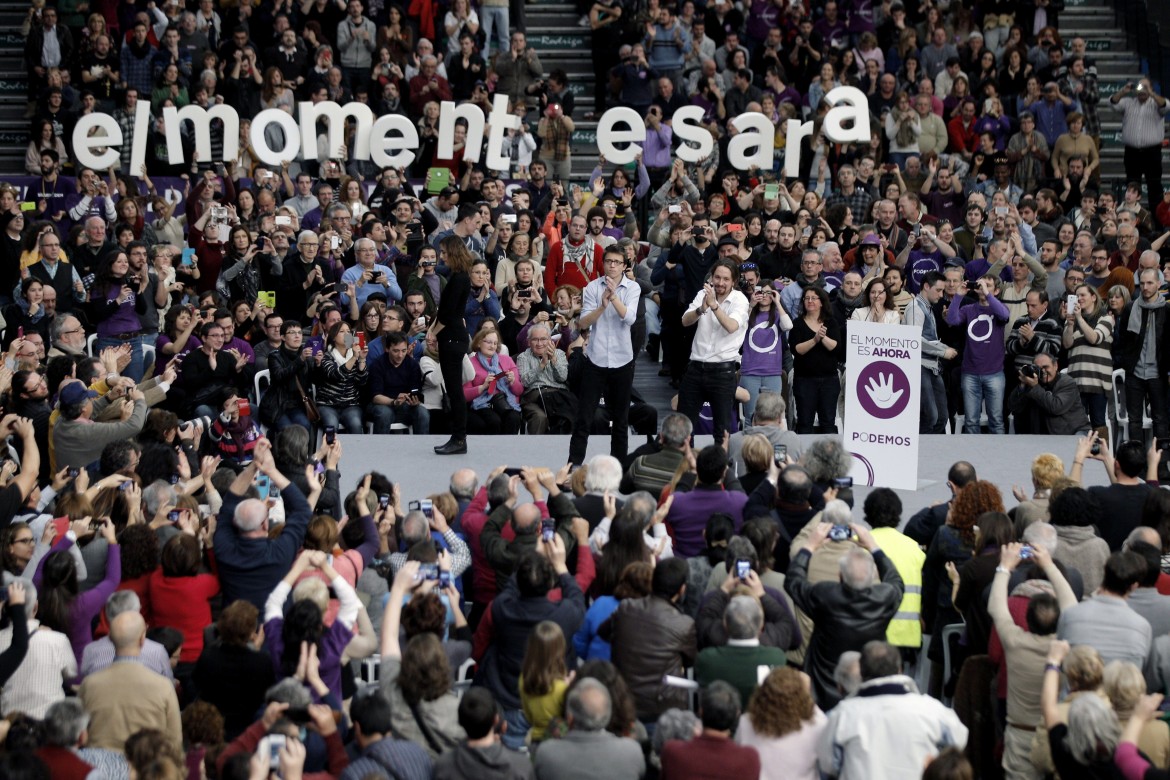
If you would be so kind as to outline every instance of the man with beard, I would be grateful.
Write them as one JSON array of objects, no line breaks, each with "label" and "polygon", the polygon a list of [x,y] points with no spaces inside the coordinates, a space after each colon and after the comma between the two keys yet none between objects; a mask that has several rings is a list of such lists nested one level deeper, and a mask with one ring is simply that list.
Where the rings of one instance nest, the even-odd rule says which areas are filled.
[{"label": "man with beard", "polygon": [[851,270],[844,273],[841,285],[831,298],[832,317],[837,325],[843,332],[855,309],[867,305],[864,297],[863,278],[861,273],[856,270]]},{"label": "man with beard", "polygon": [[50,477],[50,466],[48,454],[49,419],[52,409],[49,400],[50,392],[44,375],[36,370],[16,372],[12,378],[12,388],[13,406],[11,411],[20,417],[31,421],[34,433],[34,439],[41,453],[47,453],[40,465],[39,479],[46,480]]},{"label": "man with beard", "polygon": [[919,292],[905,310],[904,321],[906,325],[921,327],[922,349],[920,433],[944,433],[949,415],[947,397],[943,375],[943,361],[950,361],[957,357],[957,351],[942,341],[934,310],[944,296],[945,284],[944,276],[935,270],[922,275]]},{"label": "man with beard", "polygon": [[529,167],[528,180],[521,186],[530,193],[531,201],[531,209],[541,223],[544,220],[551,208],[553,200],[551,187],[546,179],[547,167],[543,161],[533,160]]},{"label": "man with beard", "polygon": [[42,218],[51,220],[59,224],[65,220],[67,200],[71,194],[66,184],[60,177],[60,156],[55,149],[43,149],[40,153],[41,175],[39,184],[35,192],[30,189],[29,198],[36,198],[37,210]]},{"label": "man with beard", "polygon": [[794,279],[800,274],[801,249],[797,242],[797,232],[794,224],[780,223],[776,231],[776,246],[770,250],[770,257],[760,262],[762,275],[766,278],[781,279]]},{"label": "man with beard", "polygon": [[588,238],[592,240],[594,244],[604,249],[615,243],[616,239],[611,236],[605,234],[606,222],[605,210],[597,206],[590,208],[587,214],[588,230]]},{"label": "man with beard", "polygon": [[953,225],[962,222],[964,200],[961,181],[953,175],[949,166],[940,166],[938,158],[932,158],[928,165],[929,173],[920,190],[923,204],[934,217],[949,220]]},{"label": "man with beard", "polygon": [[599,277],[602,270],[603,249],[594,243],[586,231],[587,224],[585,216],[577,215],[571,219],[568,237],[552,245],[544,274],[544,286],[546,290],[554,291],[563,284],[571,284],[582,290],[591,281]]},{"label": "man with beard", "polygon": [[916,241],[908,241],[902,254],[897,257],[896,264],[905,269],[908,278],[907,289],[912,293],[916,293],[920,288],[923,279],[928,272],[941,272],[946,262],[956,256],[954,250],[946,243],[938,240],[934,228],[929,226],[919,226],[920,233]]}]

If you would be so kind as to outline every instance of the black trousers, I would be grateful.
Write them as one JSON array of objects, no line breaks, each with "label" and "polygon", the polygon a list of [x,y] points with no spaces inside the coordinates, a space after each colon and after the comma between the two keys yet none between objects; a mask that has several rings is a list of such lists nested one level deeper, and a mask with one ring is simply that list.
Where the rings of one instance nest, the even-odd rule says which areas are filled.
[{"label": "black trousers", "polygon": [[1127,182],[1137,182],[1140,186],[1143,176],[1147,187],[1148,205],[1149,211],[1153,214],[1162,198],[1163,192],[1161,181],[1162,168],[1161,159],[1161,145],[1146,147],[1125,147],[1123,160],[1125,173]]},{"label": "black trousers", "polygon": [[1143,435],[1142,426],[1146,401],[1148,398],[1154,438],[1170,438],[1170,426],[1167,421],[1167,406],[1168,387],[1165,376],[1151,379],[1140,379],[1127,374],[1125,381],[1125,400],[1129,422],[1129,438],[1140,440]]},{"label": "black trousers", "polygon": [[678,397],[678,411],[690,419],[694,427],[698,428],[700,411],[704,402],[709,402],[711,406],[714,440],[716,444],[721,444],[733,412],[738,363],[732,362],[707,363],[691,360],[683,378]]},{"label": "black trousers", "polygon": [[629,410],[636,360],[620,367],[608,368],[596,366],[586,356],[578,401],[577,417],[570,445],[569,462],[576,464],[583,463],[586,453],[595,410],[601,398],[605,398],[605,406],[611,416],[611,455],[624,463],[628,451],[629,423]]},{"label": "black trousers", "polygon": [[467,406],[463,394],[463,361],[468,352],[469,342],[466,337],[453,340],[439,340],[439,362],[446,392],[450,405],[449,425],[452,439],[467,439]]}]

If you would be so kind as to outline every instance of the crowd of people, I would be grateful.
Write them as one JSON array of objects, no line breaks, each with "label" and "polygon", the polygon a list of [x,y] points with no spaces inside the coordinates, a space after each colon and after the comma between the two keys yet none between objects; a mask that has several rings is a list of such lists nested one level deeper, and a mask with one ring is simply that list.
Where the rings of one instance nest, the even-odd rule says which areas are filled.
[{"label": "crowd of people", "polygon": [[[8,454],[0,468],[0,557],[6,589],[0,631],[2,777],[541,777],[1025,778],[1164,777],[1170,770],[1170,731],[1156,713],[1170,673],[1170,511],[1166,483],[1170,198],[1160,186],[1167,100],[1144,78],[1102,100],[1086,40],[1059,35],[1060,2],[950,4],[601,1],[576,5],[592,43],[594,115],[578,109],[569,76],[528,44],[523,0],[400,4],[333,0],[32,5],[25,26],[32,131],[24,183],[0,186],[0,404]],[[921,432],[1068,434],[1069,452],[1038,454],[1010,512],[997,488],[960,461],[947,474],[952,500],[906,518],[893,490],[871,489],[855,507],[838,426],[847,329],[853,321],[903,325],[922,339]],[[447,493],[413,496],[408,463],[341,476],[341,433],[448,434],[437,454],[466,454],[468,434],[571,434],[567,464],[454,471]],[[250,144],[249,116],[329,99],[417,120],[421,145],[411,166],[383,169],[356,157],[352,126],[336,159],[322,125],[316,158],[264,165]],[[466,162],[467,123],[456,123],[454,156],[439,158],[440,101],[489,105],[504,94],[521,123],[503,137],[506,172]],[[571,181],[577,124],[620,104],[645,116],[645,142],[630,166],[599,160],[588,180]],[[72,130],[87,113],[113,113],[126,140],[135,136],[139,100],[150,101],[145,166],[130,171],[131,143],[108,171],[79,163]],[[223,103],[242,116],[238,158],[224,159],[224,125],[212,120],[208,160],[190,124],[168,140],[163,110]],[[871,142],[834,144],[821,132],[832,88],[857,85],[869,98]],[[738,171],[727,160],[737,115],[760,111],[778,127],[772,168]],[[678,159],[672,116],[685,105],[702,106],[715,151],[697,164]],[[677,410],[654,408],[632,386],[638,360],[656,365]],[[1103,177],[1101,121],[1120,118],[1125,178]],[[785,119],[814,123],[788,176]],[[589,434],[608,434],[611,454],[585,459]],[[1109,486],[1082,486],[1098,460]],[[707,431],[718,443],[694,452],[692,435]],[[630,428],[650,441],[630,451]]]}]

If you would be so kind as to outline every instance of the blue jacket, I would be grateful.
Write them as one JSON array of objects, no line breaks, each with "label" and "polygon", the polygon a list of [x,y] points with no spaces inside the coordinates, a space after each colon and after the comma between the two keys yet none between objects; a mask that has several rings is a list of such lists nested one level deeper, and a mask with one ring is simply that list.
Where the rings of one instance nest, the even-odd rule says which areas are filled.
[{"label": "blue jacket", "polygon": [[302,544],[312,512],[303,494],[295,484],[291,483],[280,492],[285,506],[285,523],[283,531],[275,539],[242,537],[233,522],[234,512],[244,497],[229,492],[225,494],[223,504],[218,516],[214,545],[225,607],[236,600],[247,600],[262,611],[269,594],[288,572]]}]

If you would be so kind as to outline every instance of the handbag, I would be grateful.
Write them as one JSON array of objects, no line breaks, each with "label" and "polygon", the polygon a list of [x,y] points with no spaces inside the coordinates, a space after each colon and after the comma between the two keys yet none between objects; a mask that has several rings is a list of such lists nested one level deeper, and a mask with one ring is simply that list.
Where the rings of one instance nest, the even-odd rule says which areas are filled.
[{"label": "handbag", "polygon": [[293,375],[298,390],[305,415],[311,424],[315,424],[319,422],[321,417],[315,401],[310,394],[305,393],[298,376]]}]

